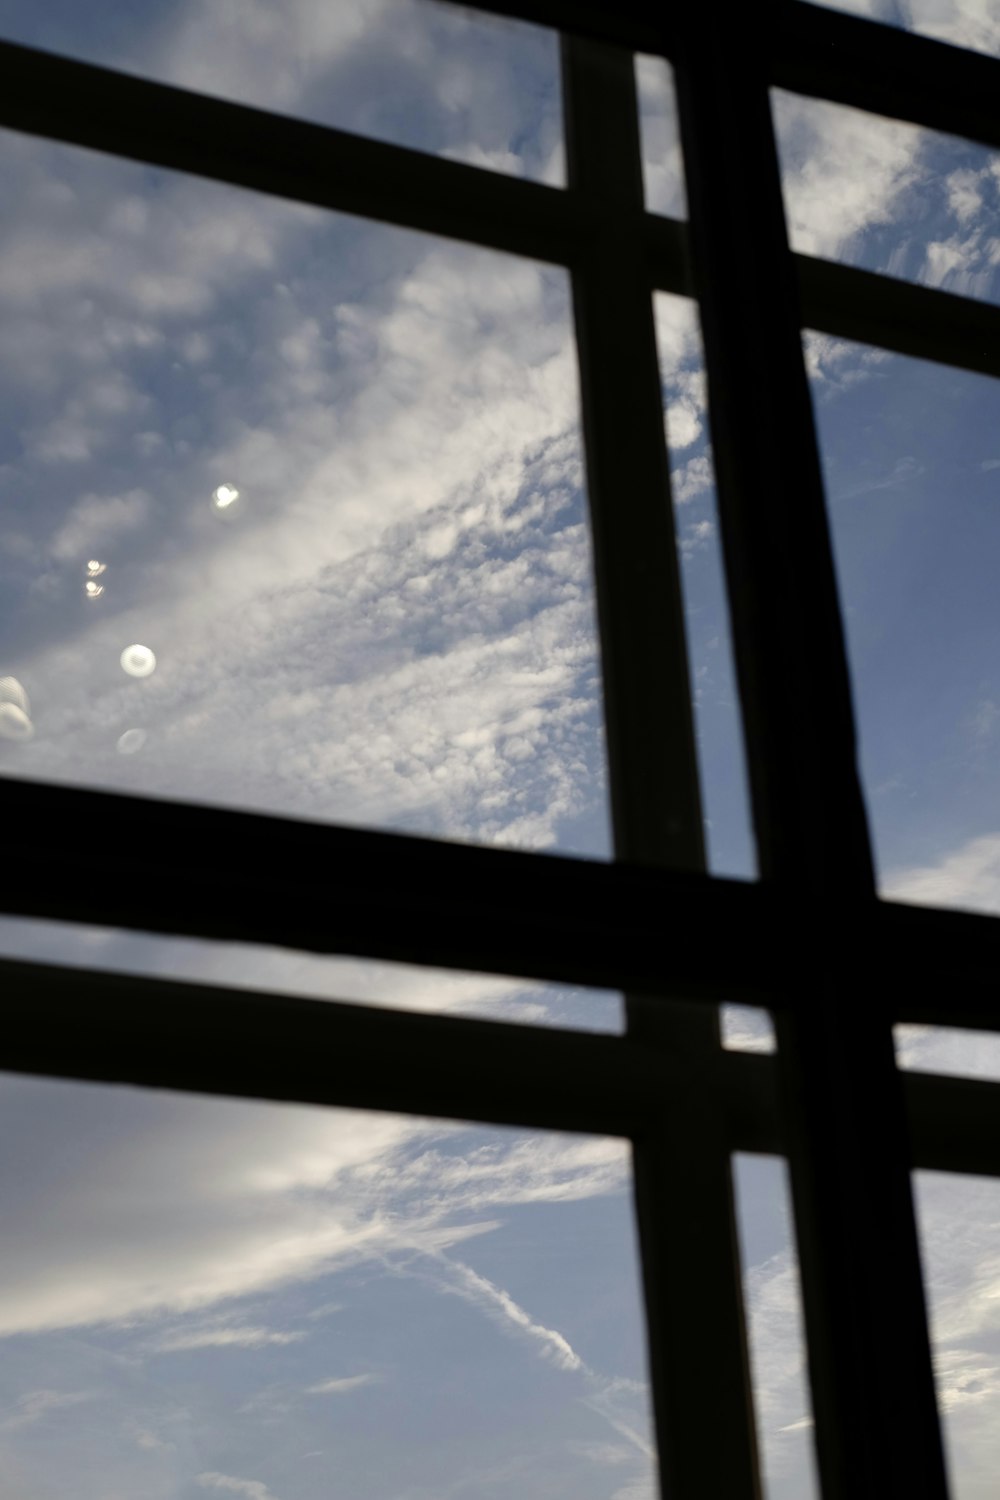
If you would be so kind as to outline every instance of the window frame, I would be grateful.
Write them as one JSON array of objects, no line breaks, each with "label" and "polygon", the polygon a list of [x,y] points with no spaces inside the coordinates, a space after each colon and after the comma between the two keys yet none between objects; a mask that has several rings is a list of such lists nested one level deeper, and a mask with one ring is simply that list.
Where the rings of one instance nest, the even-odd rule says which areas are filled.
[{"label": "window frame", "polygon": [[[790,1163],[823,1500],[906,1494],[910,1500],[944,1500],[946,1489],[911,1187],[913,1167],[1000,1174],[1000,1085],[899,1073],[891,1040],[898,1020],[1000,1029],[1000,921],[878,901],[856,762],[851,693],[801,337],[805,327],[1000,376],[1000,308],[791,253],[787,242],[769,100],[772,86],[807,93],[1000,147],[1000,62],[794,0],[749,7],[650,7],[637,0],[475,0],[476,8],[562,29],[568,187],[549,188],[0,42],[0,126],[562,265],[572,274],[605,695],[616,860],[607,865],[0,779],[6,877],[0,907],[14,914],[612,987],[626,993],[626,1034],[591,1036],[6,961],[0,1067],[9,1071],[627,1136],[632,1142],[657,1436],[664,1494],[755,1499],[759,1483],[730,1162],[734,1151],[780,1152]],[[652,307],[655,290],[696,297],[702,318],[723,543],[761,879],[750,884],[707,876]],[[632,51],[668,57],[676,80],[689,207],[685,224],[644,210]],[[719,1001],[765,1005],[776,1015],[776,1056],[726,1053],[717,1030]]]}]

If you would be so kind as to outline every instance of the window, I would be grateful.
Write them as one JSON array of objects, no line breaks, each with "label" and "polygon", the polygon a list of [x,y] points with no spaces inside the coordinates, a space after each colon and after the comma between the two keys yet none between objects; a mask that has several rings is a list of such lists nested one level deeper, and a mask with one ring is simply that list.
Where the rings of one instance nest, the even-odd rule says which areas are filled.
[{"label": "window", "polygon": [[[735,1152],[787,1158],[799,1261],[820,1489],[826,1500],[897,1495],[943,1500],[946,1488],[910,1170],[999,1172],[997,1084],[897,1071],[892,1030],[898,1022],[998,1030],[996,919],[879,899],[857,763],[851,687],[802,338],[803,330],[994,377],[1000,374],[1000,323],[994,306],[850,265],[792,253],[787,240],[769,91],[813,97],[1000,149],[1000,62],[940,42],[792,0],[743,9],[665,6],[658,20],[637,4],[501,0],[477,7],[560,32],[566,185],[561,187],[557,129],[543,108],[547,149],[520,170],[503,156],[455,160],[434,121],[422,143],[381,141],[66,57],[9,41],[0,46],[0,125],[20,138],[43,138],[257,192],[279,207],[351,215],[545,264],[570,278],[601,659],[613,861],[467,844],[30,779],[8,760],[0,791],[7,915],[613,989],[627,996],[623,1036],[330,1003],[41,963],[6,961],[0,1067],[11,1072],[631,1139],[656,1439],[664,1495],[755,1497],[760,1485],[732,1183]],[[654,293],[696,298],[700,309],[715,477],[760,880],[726,880],[708,875],[654,322]],[[672,64],[689,215],[684,222],[645,208],[634,56]],[[727,1002],[766,1008],[774,1017],[777,1051],[753,1055],[721,1047],[718,1007]],[[30,731],[30,703],[7,680],[5,744]],[[217,475],[217,510],[237,502],[242,475]],[[148,676],[153,647],[136,640],[125,672]],[[103,588],[98,556],[87,581]]]}]

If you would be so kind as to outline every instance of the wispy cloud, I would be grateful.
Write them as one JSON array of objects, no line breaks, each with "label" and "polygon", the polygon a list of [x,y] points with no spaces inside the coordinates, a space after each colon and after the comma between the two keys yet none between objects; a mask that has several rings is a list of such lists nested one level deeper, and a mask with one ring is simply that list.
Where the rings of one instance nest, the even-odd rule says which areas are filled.
[{"label": "wispy cloud", "polygon": [[377,1375],[370,1373],[364,1373],[346,1377],[335,1377],[318,1382],[305,1388],[305,1394],[314,1396],[337,1395],[375,1383],[380,1379]]},{"label": "wispy cloud", "polygon": [[584,1363],[562,1334],[536,1321],[504,1290],[463,1263],[443,1256],[435,1257],[435,1264],[443,1274],[442,1290],[453,1292],[482,1307],[500,1322],[508,1324],[536,1343],[542,1355],[562,1370],[577,1371],[584,1369]]},{"label": "wispy cloud", "polygon": [[33,1425],[53,1413],[95,1399],[95,1392],[65,1392],[49,1389],[43,1389],[24,1394],[18,1399],[12,1410],[0,1418],[0,1430],[10,1432]]},{"label": "wispy cloud", "polygon": [[248,1500],[278,1500],[264,1483],[258,1481],[245,1479],[217,1472],[207,1471],[197,1475],[197,1483],[204,1489],[212,1489],[246,1496]]},{"label": "wispy cloud", "polygon": [[298,1331],[278,1331],[252,1326],[233,1326],[222,1325],[186,1331],[182,1330],[168,1331],[156,1339],[150,1348],[159,1353],[186,1352],[200,1349],[232,1347],[254,1349],[277,1345],[282,1346],[300,1342],[307,1335]]}]

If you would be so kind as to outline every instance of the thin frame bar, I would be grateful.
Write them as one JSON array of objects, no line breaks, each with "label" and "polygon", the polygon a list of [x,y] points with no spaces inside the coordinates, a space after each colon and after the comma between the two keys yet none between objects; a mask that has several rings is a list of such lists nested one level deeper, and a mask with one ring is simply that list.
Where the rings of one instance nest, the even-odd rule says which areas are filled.
[{"label": "thin frame bar", "polygon": [[[909,1171],[909,1145],[902,1092],[877,980],[839,956],[844,913],[875,902],[871,854],[857,768],[849,676],[802,345],[794,268],[788,248],[766,69],[757,14],[703,8],[686,13],[684,44],[675,57],[675,79],[688,194],[692,256],[701,311],[720,517],[759,860],[763,876],[779,886],[789,925],[789,975],[797,970],[801,1001],[776,1013],[780,1091],[787,1131],[820,1471],[825,1500],[873,1500],[886,1494],[945,1500],[946,1488]],[[892,1372],[866,1355],[873,1345],[895,1353]],[[841,1001],[850,988],[864,997],[857,1010]]]},{"label": "thin frame bar", "polygon": [[[609,773],[616,854],[627,861],[701,872],[705,859],[683,605],[675,538],[652,296],[643,268],[641,150],[634,64],[629,54],[572,37],[563,41],[563,87],[569,188],[606,205],[604,235],[572,275],[604,675]],[[717,1012],[704,1006],[665,1006],[657,997],[626,996],[627,1032],[664,1071],[659,1117],[635,1138],[634,1181],[662,1493],[667,1495],[724,1494],[736,1500],[759,1500],[759,1478],[729,1154],[722,1100],[703,1075],[720,1053]],[[713,1389],[713,1420],[728,1433],[725,1445],[706,1440],[704,1391]],[[692,1299],[690,1288],[698,1283],[711,1288],[710,1298]]]}]

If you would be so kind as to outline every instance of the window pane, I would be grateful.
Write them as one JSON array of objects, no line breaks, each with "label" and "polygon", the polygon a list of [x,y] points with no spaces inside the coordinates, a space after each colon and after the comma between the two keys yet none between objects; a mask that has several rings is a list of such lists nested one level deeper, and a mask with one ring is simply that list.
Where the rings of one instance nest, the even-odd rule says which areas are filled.
[{"label": "window pane", "polygon": [[769,1012],[761,1008],[743,1005],[724,1005],[721,1009],[722,1044],[728,1050],[758,1053],[774,1053],[776,1049],[776,1040],[772,1018]]},{"label": "window pane", "polygon": [[732,1158],[745,1296],[749,1326],[751,1373],[766,1500],[818,1500],[811,1403],[807,1377],[799,1272],[792,1228],[792,1212],[786,1163],[780,1158],[741,1154]]},{"label": "window pane", "polygon": [[1000,542],[1000,401],[994,380],[814,334],[806,342],[860,731],[861,766],[882,894],[917,904],[1000,911],[1000,765],[996,753],[1000,723],[1000,666],[995,560]]},{"label": "window pane", "polygon": [[0,958],[301,997],[597,1032],[620,1032],[625,1028],[621,996],[615,992],[531,980],[342,956],[313,954],[274,947],[169,936],[76,924],[14,918],[0,915]]},{"label": "window pane", "polygon": [[844,11],[953,45],[983,52],[995,57],[1000,55],[1000,9],[994,0],[818,0],[824,7]]},{"label": "window pane", "polygon": [[1000,300],[1000,155],[962,140],[819,100],[776,91],[772,92],[790,238],[793,249],[960,294],[995,301]]},{"label": "window pane", "polygon": [[894,1029],[897,1064],[907,1070],[1000,1081],[1000,1033],[918,1024],[897,1024]]},{"label": "window pane", "polygon": [[565,273],[552,268],[21,137],[4,136],[0,169],[9,214],[0,236],[0,389],[5,417],[0,454],[0,694],[0,765],[5,773],[491,843],[608,853],[596,629],[579,441],[576,367]]},{"label": "window pane", "polygon": [[636,77],[639,103],[642,162],[646,208],[651,212],[676,218],[687,218],[687,210],[673,71],[666,59],[641,54],[636,57]]},{"label": "window pane", "polygon": [[931,1172],[914,1173],[914,1187],[925,1274],[940,1415],[942,1419],[950,1491],[955,1500],[993,1500],[1000,1465],[1000,1322],[998,1318],[996,1228],[1000,1215],[1000,1182],[990,1179]]},{"label": "window pane", "polygon": [[43,7],[26,0],[7,0],[0,21],[2,38],[201,92],[510,174],[560,185],[564,178],[557,36],[554,32],[432,0],[341,0],[325,5],[309,0],[140,0],[126,7],[104,0],[47,0]]},{"label": "window pane", "polygon": [[27,1497],[71,1493],[75,1500],[239,1494],[254,1500],[323,1500],[340,1493],[387,1500],[403,1495],[578,1495],[587,1500],[652,1493],[654,1465],[626,1146],[618,1141],[466,1126],[386,1115],[294,1108],[7,1077],[1,1081],[5,1250],[0,1278],[2,1474],[5,1493]]},{"label": "window pane", "polygon": [[656,293],[654,307],[681,572],[709,868],[716,875],[755,879],[757,872],[750,818],[750,807],[717,513],[714,471],[708,435],[704,362],[696,305],[689,299]]}]

